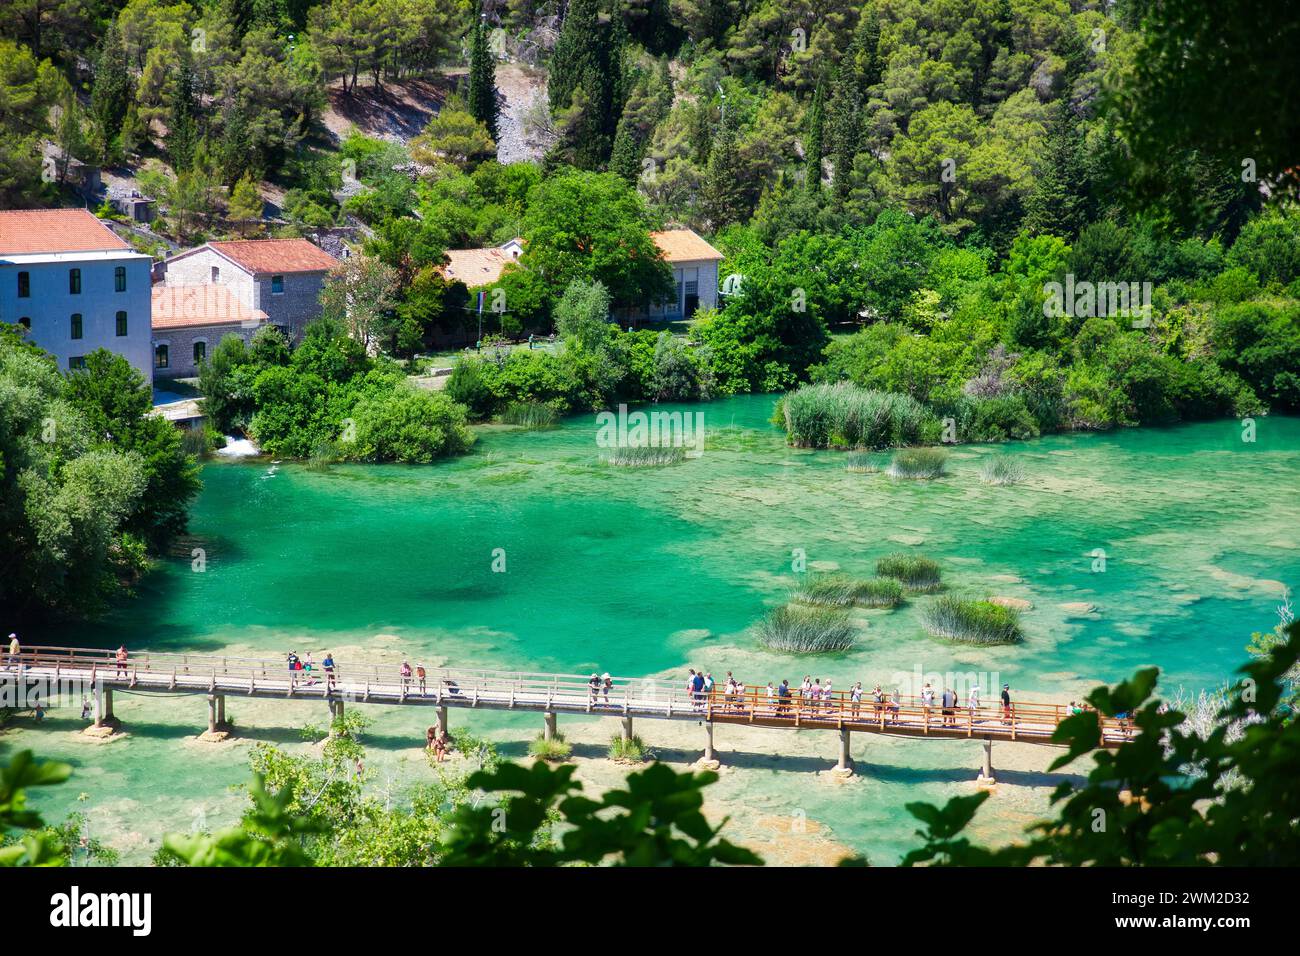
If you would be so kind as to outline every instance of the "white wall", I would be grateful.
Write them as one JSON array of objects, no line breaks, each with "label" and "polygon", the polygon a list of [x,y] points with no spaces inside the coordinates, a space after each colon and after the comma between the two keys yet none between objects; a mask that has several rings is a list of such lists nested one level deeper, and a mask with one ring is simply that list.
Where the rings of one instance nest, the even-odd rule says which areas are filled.
[{"label": "white wall", "polygon": [[[30,341],[56,356],[60,368],[67,371],[70,358],[84,356],[101,347],[124,357],[152,383],[151,322],[151,258],[133,252],[117,251],[33,256],[11,255],[0,258],[0,320],[16,324],[23,316],[31,319]],[[18,298],[18,272],[30,273],[30,297]],[[81,294],[70,293],[69,271],[75,268],[81,269]],[[73,340],[71,317],[75,312],[82,315],[82,339]],[[115,268],[126,268],[126,291],[115,292]],[[127,312],[127,336],[116,335],[116,312]]]}]

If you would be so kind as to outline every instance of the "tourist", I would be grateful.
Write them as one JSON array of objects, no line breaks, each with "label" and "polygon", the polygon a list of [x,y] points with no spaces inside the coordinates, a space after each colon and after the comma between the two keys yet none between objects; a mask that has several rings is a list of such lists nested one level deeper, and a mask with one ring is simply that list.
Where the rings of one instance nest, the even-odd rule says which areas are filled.
[{"label": "tourist", "polygon": [[815,716],[821,708],[822,692],[820,678],[814,680],[810,693],[811,701],[811,711]]},{"label": "tourist", "polygon": [[695,695],[695,681],[696,673],[694,669],[689,669],[688,679],[686,685],[687,698],[693,710],[696,706]]},{"label": "tourist", "polygon": [[944,726],[956,725],[954,710],[958,700],[956,692],[949,688],[945,688],[942,693],[941,700],[943,718],[942,722]]},{"label": "tourist", "polygon": [[609,696],[613,686],[612,677],[609,672],[605,672],[602,676],[602,692],[603,702],[606,706],[610,705]]},{"label": "tourist", "polygon": [[427,676],[425,666],[421,663],[417,663],[416,672],[420,696],[427,696],[427,689],[426,684]]},{"label": "tourist", "polygon": [[403,661],[399,671],[401,680],[402,692],[404,696],[409,692],[410,683],[412,675],[412,669],[408,661]]},{"label": "tourist", "polygon": [[812,686],[812,680],[810,675],[805,675],[800,687],[800,696],[799,707],[800,711],[807,711],[808,702],[811,698]]},{"label": "tourist", "polygon": [[447,688],[449,696],[460,696],[460,689],[454,680],[450,678],[443,678],[443,683]]},{"label": "tourist", "polygon": [[81,712],[81,718],[84,720],[92,719],[92,708],[90,702],[87,697],[83,696]]},{"label": "tourist", "polygon": [[440,763],[445,761],[447,757],[449,749],[449,741],[445,731],[439,731],[434,741],[435,761]]},{"label": "tourist", "polygon": [[327,688],[332,690],[335,686],[335,662],[332,656],[332,652],[327,652],[323,660],[322,664],[327,680]]},{"label": "tourist", "polygon": [[287,663],[289,674],[290,689],[296,687],[297,674],[300,664],[299,658],[295,651],[291,650],[287,656]]},{"label": "tourist", "polygon": [[306,656],[303,663],[303,669],[306,686],[313,686],[318,682],[312,675],[312,671],[314,666],[313,655],[309,652]]},{"label": "tourist", "polygon": [[881,687],[878,683],[873,688],[872,695],[874,713],[877,721],[881,721],[883,714],[885,697]]},{"label": "tourist", "polygon": [[921,699],[925,721],[928,725],[929,716],[929,712],[933,705],[934,701],[934,691],[929,682],[927,682],[922,690]]},{"label": "tourist", "polygon": [[1131,735],[1130,712],[1124,711],[1115,714],[1119,729],[1125,738],[1129,738]]},{"label": "tourist", "polygon": [[775,706],[777,693],[773,684],[770,680],[766,687],[765,693],[766,705],[766,712],[774,714],[777,712]]},{"label": "tourist", "polygon": [[787,679],[783,679],[778,690],[778,712],[783,715],[788,713],[790,707],[791,689]]},{"label": "tourist", "polygon": [[1008,724],[1012,723],[1013,717],[1013,708],[1011,698],[1009,691],[1009,684],[1004,684],[1001,691],[1001,701],[1003,716],[1003,723]]},{"label": "tourist", "polygon": [[426,731],[426,750],[431,752],[434,748],[434,746],[437,735],[437,728],[434,726],[429,726]]},{"label": "tourist", "polygon": [[855,720],[860,716],[860,706],[863,692],[861,682],[857,681],[850,690],[850,698],[852,706],[852,715]]},{"label": "tourist", "polygon": [[589,698],[590,704],[594,706],[596,704],[599,693],[601,682],[599,675],[593,671],[588,682],[589,692]]},{"label": "tourist", "polygon": [[126,676],[127,672],[128,651],[123,644],[118,649],[115,656],[116,662],[116,670],[117,676]]},{"label": "tourist", "polygon": [[894,723],[899,723],[901,712],[901,694],[900,689],[896,687],[891,696],[890,709],[892,713],[892,718]]},{"label": "tourist", "polygon": [[698,671],[693,671],[692,688],[694,706],[699,710],[703,710],[705,706],[704,695],[706,684],[706,680],[704,674]]},{"label": "tourist", "polygon": [[824,709],[828,712],[832,712],[837,709],[834,701],[832,687],[832,680],[828,679],[822,690],[822,696],[824,704]]},{"label": "tourist", "polygon": [[16,633],[9,634],[8,655],[7,665],[13,665],[16,669],[21,670],[19,662],[20,644]]},{"label": "tourist", "polygon": [[45,709],[39,698],[36,698],[33,703],[34,717],[38,723],[43,721],[45,717]]},{"label": "tourist", "polygon": [[975,721],[976,713],[980,706],[979,695],[980,692],[978,684],[973,684],[968,695],[968,706],[972,725]]}]

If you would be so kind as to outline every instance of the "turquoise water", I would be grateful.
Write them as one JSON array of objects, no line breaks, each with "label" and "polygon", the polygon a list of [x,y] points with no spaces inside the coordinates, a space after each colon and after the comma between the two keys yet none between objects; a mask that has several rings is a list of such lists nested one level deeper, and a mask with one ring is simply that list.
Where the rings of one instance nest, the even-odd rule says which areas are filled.
[{"label": "turquoise water", "polygon": [[[187,539],[130,601],[97,625],[25,635],[25,642],[283,655],[289,649],[397,662],[403,658],[528,670],[682,678],[690,665],[760,683],[814,673],[844,689],[853,682],[897,684],[920,674],[980,674],[987,697],[1000,679],[1024,696],[1064,701],[1152,662],[1163,668],[1166,685],[1196,689],[1220,683],[1241,660],[1250,631],[1272,627],[1282,588],[1299,582],[1300,419],[1260,418],[1255,443],[1243,443],[1238,421],[1096,435],[1059,436],[1007,447],[1026,467],[1022,484],[993,488],[978,481],[979,464],[993,447],[958,447],[938,482],[910,482],[846,471],[842,454],[788,449],[769,418],[771,397],[742,397],[698,407],[708,432],[703,456],[663,469],[617,469],[599,462],[594,416],[578,417],[547,433],[486,428],[473,455],[431,467],[337,466],[325,471],[263,461],[209,463]],[[718,744],[729,770],[714,792],[719,810],[733,813],[740,833],[760,841],[793,818],[817,823],[806,847],[787,834],[773,855],[787,862],[820,862],[828,840],[891,863],[908,847],[914,826],[902,803],[966,792],[978,763],[974,744],[862,740],[854,745],[860,774],[846,786],[817,775],[834,752],[833,735],[740,735],[732,759],[721,730]],[[59,714],[40,731],[20,725],[0,746],[33,746],[77,764],[75,783],[40,801],[53,814],[77,807],[132,860],[145,859],[160,832],[234,817],[242,799],[227,788],[247,777],[247,745],[210,747],[189,741],[206,717],[203,702],[123,696],[116,707],[131,736],[96,746],[77,739],[78,720]],[[801,553],[809,566],[869,574],[877,556],[910,548],[938,558],[953,592],[1026,599],[1024,645],[988,650],[957,649],[928,639],[918,626],[923,597],[893,612],[857,612],[861,636],[854,651],[813,662],[758,651],[747,628],[784,597]],[[983,833],[1004,840],[1045,807],[1051,750],[1007,748],[1004,782]],[[428,715],[372,707],[372,757],[391,789],[428,772],[411,747]],[[241,736],[293,745],[306,707],[234,703]],[[516,754],[537,727],[519,717],[476,713],[464,718]],[[638,731],[668,759],[693,760],[695,737],[676,725],[644,723]],[[608,730],[599,725],[579,753],[597,758]],[[607,772],[595,758],[583,771],[597,784]],[[192,571],[191,548],[205,551],[206,571]],[[497,548],[504,552],[506,572],[492,571]]]}]

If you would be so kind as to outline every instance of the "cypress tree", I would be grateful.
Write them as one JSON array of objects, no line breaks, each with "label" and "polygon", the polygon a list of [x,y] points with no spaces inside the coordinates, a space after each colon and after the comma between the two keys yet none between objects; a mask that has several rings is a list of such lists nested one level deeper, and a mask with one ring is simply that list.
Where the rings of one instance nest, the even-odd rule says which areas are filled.
[{"label": "cypress tree", "polygon": [[476,119],[483,123],[494,141],[499,139],[498,119],[499,108],[495,83],[495,63],[488,42],[487,26],[484,17],[479,17],[472,36],[470,55],[469,87],[467,101],[469,111]]},{"label": "cypress tree", "polygon": [[880,31],[879,19],[874,6],[867,6],[862,12],[853,40],[838,66],[833,78],[828,111],[829,143],[834,169],[833,185],[835,197],[840,201],[847,195],[853,163],[862,145],[863,108],[869,88],[880,82],[883,74],[883,64],[879,53]]},{"label": "cypress tree", "polygon": [[1077,120],[1065,98],[1057,101],[1047,138],[1044,162],[1032,190],[1026,200],[1026,212],[1023,224],[1032,234],[1050,234],[1071,240],[1083,226],[1086,208],[1087,173],[1082,156],[1082,139]]},{"label": "cypress tree", "polygon": [[823,104],[824,94],[823,84],[819,83],[815,90],[811,107],[808,135],[805,144],[805,186],[812,193],[820,190],[822,174],[822,159],[824,152],[824,108]]},{"label": "cypress tree", "polygon": [[128,71],[126,54],[116,22],[110,23],[102,41],[94,68],[94,84],[91,99],[91,112],[108,140],[117,134],[125,120],[132,93],[130,76]]},{"label": "cypress tree", "polygon": [[728,224],[740,220],[744,213],[744,168],[737,149],[736,136],[732,120],[724,112],[714,138],[701,190],[700,205],[701,213],[711,229],[715,231]]},{"label": "cypress tree", "polygon": [[190,169],[200,138],[195,99],[195,82],[189,50],[187,45],[173,91],[166,142],[174,171],[178,173]]}]

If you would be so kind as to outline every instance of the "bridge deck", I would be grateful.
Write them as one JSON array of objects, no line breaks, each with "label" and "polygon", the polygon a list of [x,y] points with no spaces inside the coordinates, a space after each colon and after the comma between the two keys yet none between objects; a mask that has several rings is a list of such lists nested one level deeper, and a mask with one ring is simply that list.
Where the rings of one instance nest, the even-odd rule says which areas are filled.
[{"label": "bridge deck", "polygon": [[[788,701],[768,696],[768,688],[749,685],[730,696],[720,687],[700,696],[653,678],[612,678],[612,688],[593,691],[586,676],[447,667],[426,670],[426,679],[403,678],[395,664],[338,663],[329,675],[318,662],[311,671],[290,672],[285,661],[198,654],[138,653],[119,665],[111,650],[37,647],[22,649],[16,661],[7,655],[0,682],[19,676],[38,683],[79,682],[91,687],[168,693],[289,700],[511,710],[740,724],[779,729],[842,730],[914,737],[995,739],[1054,746],[1050,736],[1069,713],[1066,705],[1017,703],[1008,714],[999,706],[941,708],[910,696],[876,705],[868,693],[857,703],[843,689],[819,700],[799,698],[797,687]],[[1115,748],[1130,738],[1125,722],[1100,716],[1104,746]]]}]

